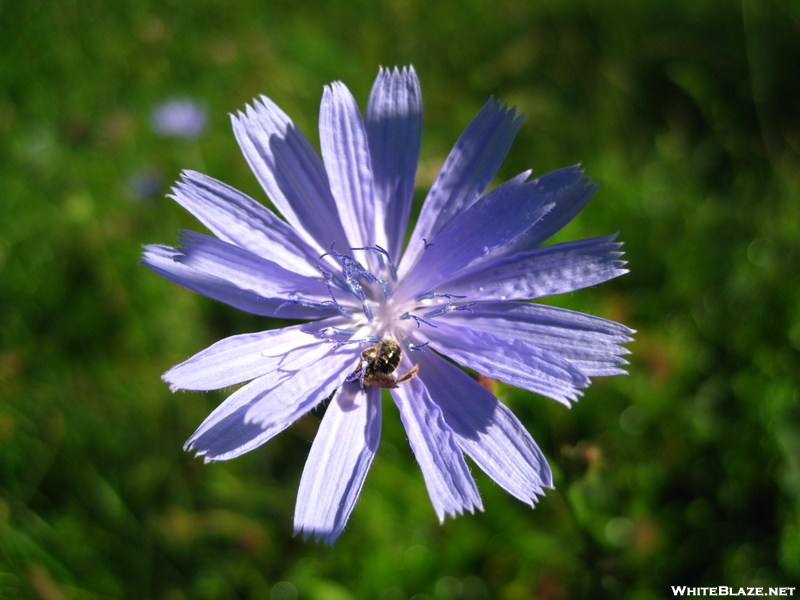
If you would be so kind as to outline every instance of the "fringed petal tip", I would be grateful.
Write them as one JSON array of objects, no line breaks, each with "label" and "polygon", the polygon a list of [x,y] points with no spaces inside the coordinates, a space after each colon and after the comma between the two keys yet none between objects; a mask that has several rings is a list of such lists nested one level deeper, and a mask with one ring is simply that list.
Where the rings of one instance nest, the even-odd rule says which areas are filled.
[{"label": "fringed petal tip", "polygon": [[551,484],[539,489],[533,494],[526,498],[515,497],[530,508],[535,509],[538,503],[541,499],[545,497],[546,493],[546,489],[552,490],[556,488]]},{"label": "fringed petal tip", "polygon": [[169,384],[169,391],[173,393],[180,391],[186,391],[174,383],[170,378],[170,374],[175,368],[173,367],[161,375],[161,380],[168,384]]},{"label": "fringed petal tip", "polygon": [[177,250],[173,247],[160,244],[148,244],[142,246],[143,250],[139,263],[149,267],[151,267],[161,260],[172,260]]},{"label": "fringed petal tip", "polygon": [[170,391],[173,392],[178,391],[184,389],[177,386],[173,380],[172,375],[176,369],[180,365],[175,365],[164,372],[161,376],[162,381],[170,385]]},{"label": "fringed petal tip", "polygon": [[485,511],[480,497],[476,497],[470,505],[463,505],[457,508],[441,510],[436,510],[437,515],[440,525],[444,523],[447,517],[453,518],[454,519],[462,515],[467,512],[474,515],[476,511],[481,512]]},{"label": "fringed petal tip", "polygon": [[516,106],[503,102],[501,98],[496,98],[492,94],[484,105],[484,109],[490,109],[504,118],[508,118],[514,126],[520,126],[525,115],[522,113],[517,114]]},{"label": "fringed petal tip", "polygon": [[249,103],[245,103],[244,107],[229,115],[234,126],[247,126],[249,121],[256,123],[261,119],[274,124],[278,127],[278,131],[285,130],[291,122],[282,111],[270,98],[263,94],[260,94]]},{"label": "fringed petal tip", "polygon": [[335,530],[303,525],[299,525],[295,524],[293,536],[301,535],[304,542],[313,537],[315,542],[324,544],[328,546],[333,546],[334,542],[339,538],[344,529]]},{"label": "fringed petal tip", "polygon": [[201,449],[196,448],[194,444],[194,438],[191,438],[184,444],[183,449],[185,452],[192,453],[194,458],[202,458],[205,465],[214,462],[219,462],[210,457],[207,454],[207,450]]},{"label": "fringed petal tip", "polygon": [[391,67],[383,66],[379,66],[379,72],[378,77],[387,76],[407,76],[408,74],[412,74],[416,77],[416,72],[413,65],[407,65],[400,67],[396,66]]},{"label": "fringed petal tip", "polygon": [[177,364],[164,372],[161,376],[162,381],[169,384],[169,390],[174,393],[175,392],[183,389],[176,385],[171,376],[171,374],[176,370]]},{"label": "fringed petal tip", "polygon": [[[584,394],[583,392],[577,389],[573,389],[571,393],[566,393],[558,397],[554,396],[548,396],[550,397],[566,407],[571,409],[573,405],[577,403]],[[590,379],[585,385],[581,386],[585,388],[592,384]]]},{"label": "fringed petal tip", "polygon": [[263,429],[259,427],[251,429],[246,437],[239,442],[232,438],[224,439],[211,439],[203,433],[196,433],[182,446],[185,452],[193,453],[194,458],[202,458],[205,464],[228,461],[241,455],[261,445],[282,431],[285,427],[279,427]]},{"label": "fringed petal tip", "polygon": [[532,498],[534,504],[536,503],[542,498],[546,496],[546,490],[555,490],[556,488],[552,480],[552,473],[550,479],[546,482],[542,482],[541,486],[542,488],[540,492]]}]

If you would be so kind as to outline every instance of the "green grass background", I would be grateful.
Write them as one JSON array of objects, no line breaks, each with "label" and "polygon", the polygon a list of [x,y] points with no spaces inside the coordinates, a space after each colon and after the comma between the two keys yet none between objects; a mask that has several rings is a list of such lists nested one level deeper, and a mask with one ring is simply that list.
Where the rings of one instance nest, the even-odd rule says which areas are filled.
[{"label": "green grass background", "polygon": [[[504,0],[200,1],[0,0],[0,597],[48,600],[150,599],[399,600],[618,598],[645,600],[672,597],[670,585],[791,586],[800,581],[800,78],[800,3],[790,0]],[[415,64],[424,91],[425,123],[417,202],[462,129],[491,94],[517,106],[527,117],[498,180],[532,167],[539,173],[579,162],[602,186],[584,212],[557,237],[561,240],[621,232],[632,272],[616,281],[547,301],[621,321],[638,330],[628,377],[599,378],[573,410],[529,393],[501,386],[498,393],[530,429],[554,467],[556,487],[531,511],[475,470],[487,511],[438,524],[394,407],[387,400],[382,444],[348,528],[333,548],[292,537],[291,519],[297,484],[319,417],[312,415],[260,449],[229,463],[206,465],[181,450],[182,443],[226,393],[170,393],[159,374],[223,336],[279,326],[281,322],[248,315],[180,289],[137,264],[142,243],[173,243],[179,229],[202,227],[165,195],[182,168],[198,169],[267,202],[238,149],[227,116],[263,92],[286,110],[314,143],[322,85],[343,79],[363,106],[379,65]],[[195,143],[157,137],[149,128],[149,114],[157,103],[175,95],[194,97],[209,109],[209,127]],[[143,199],[131,193],[131,177],[143,171],[161,176],[159,192]]]}]

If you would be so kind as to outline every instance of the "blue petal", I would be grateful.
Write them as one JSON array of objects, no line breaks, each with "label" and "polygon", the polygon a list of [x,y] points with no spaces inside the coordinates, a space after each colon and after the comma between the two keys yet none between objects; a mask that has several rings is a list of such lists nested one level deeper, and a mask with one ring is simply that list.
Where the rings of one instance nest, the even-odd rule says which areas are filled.
[{"label": "blue petal", "polygon": [[506,255],[536,248],[559,231],[575,217],[586,205],[598,187],[598,183],[590,183],[588,177],[583,179],[580,165],[555,170],[530,181],[536,185],[536,192],[541,198],[542,209],[525,232],[513,240],[489,253],[486,258],[492,258],[497,255]]},{"label": "blue petal", "polygon": [[302,532],[306,539],[312,534],[331,545],[342,532],[358,498],[379,443],[381,423],[381,399],[380,390],[372,385],[368,387],[366,393],[355,383],[348,383],[341,387],[328,406],[314,440],[300,481],[294,519],[295,534]]},{"label": "blue petal", "polygon": [[412,298],[432,290],[437,283],[448,276],[466,267],[492,250],[509,242],[527,230],[541,212],[543,195],[538,193],[536,180],[518,186],[510,185],[499,186],[452,220],[448,227],[433,239],[421,258],[406,276],[396,295],[398,300]]},{"label": "blue petal", "polygon": [[577,388],[587,387],[590,383],[589,378],[567,360],[537,346],[526,340],[516,339],[493,333],[453,325],[441,319],[437,319],[435,328],[426,329],[426,334],[433,348],[464,366],[474,369],[483,374],[554,399],[568,406],[582,394]]},{"label": "blue petal", "polygon": [[317,331],[326,327],[341,327],[344,321],[340,316],[335,318],[314,322],[312,327],[307,324],[255,333],[236,335],[223,339],[167,371],[162,377],[169,384],[172,390],[212,390],[219,389],[254,379],[281,368],[293,362],[306,353],[309,347],[319,344],[321,340],[306,332],[310,327]]},{"label": "blue petal", "polygon": [[324,302],[330,299],[327,287],[323,281],[290,271],[271,261],[262,258],[246,250],[213,237],[193,232],[181,230],[186,239],[182,240],[184,248],[176,248],[176,261],[193,269],[224,280],[241,289],[251,291],[266,298],[278,297],[283,298],[301,298],[315,302]]},{"label": "blue petal", "polygon": [[249,451],[278,434],[294,421],[311,410],[330,395],[352,372],[357,363],[358,354],[357,349],[346,347],[332,351],[333,345],[319,343],[279,369],[247,384],[228,397],[216,410],[211,413],[187,442],[184,449],[193,449],[208,461],[228,460]]},{"label": "blue petal", "polygon": [[347,248],[347,239],[342,230],[325,169],[319,157],[303,134],[297,129],[289,117],[268,98],[261,96],[259,102],[232,117],[234,132],[241,149],[251,168],[274,204],[290,224],[310,243],[322,252],[327,251],[333,242],[342,248]]},{"label": "blue petal", "polygon": [[437,323],[444,321],[456,326],[487,332],[506,338],[523,340],[567,360],[587,376],[598,376],[624,374],[624,370],[619,367],[628,363],[621,356],[631,352],[620,345],[631,342],[634,331],[623,325],[594,316],[555,307],[524,302],[480,302],[471,308],[471,312],[451,312],[438,318]]},{"label": "blue petal", "polygon": [[544,456],[530,435],[511,411],[489,392],[460,369],[432,353],[417,356],[420,367],[418,377],[422,379],[432,399],[440,408],[446,422],[452,429],[459,446],[478,466],[507,491],[525,503],[533,505],[544,488],[552,488],[552,473]]},{"label": "blue petal", "polygon": [[319,126],[321,151],[333,195],[344,230],[352,247],[359,247],[379,245],[385,248],[387,241],[382,227],[376,230],[376,224],[385,222],[384,206],[374,202],[373,178],[368,144],[363,122],[354,98],[341,82],[335,82],[325,88],[321,105]]},{"label": "blue petal", "polygon": [[[274,373],[285,372],[285,377],[269,388],[255,391],[255,398],[250,401],[245,420],[259,422],[267,428],[277,422],[296,420],[326,398],[348,378],[359,364],[360,350],[357,346],[346,346],[330,351],[330,346],[326,349],[329,353],[318,356],[316,349],[309,351],[308,355],[299,360],[299,366],[282,368]],[[320,346],[329,345],[321,343]]]},{"label": "blue petal", "polygon": [[202,435],[196,433],[184,446],[185,451],[195,450],[195,456],[202,456],[205,463],[226,461],[243,455],[259,447],[288,428],[291,422],[284,422],[271,427],[265,427],[257,423],[243,421],[241,413],[231,413],[217,422],[215,426]]},{"label": "blue petal", "polygon": [[419,82],[413,67],[401,70],[381,69],[372,89],[367,107],[365,122],[373,171],[376,201],[384,205],[385,222],[376,225],[385,228],[388,241],[387,249],[393,257],[400,257],[413,196],[415,177],[420,150],[422,125],[422,100]]},{"label": "blue petal", "polygon": [[222,279],[183,265],[175,260],[180,249],[158,245],[147,245],[141,259],[143,264],[162,276],[188,289],[247,312],[264,316],[301,319],[315,319],[336,314],[336,309],[330,305],[311,304],[284,298],[265,298],[252,291],[244,290],[229,282]]},{"label": "blue petal", "polygon": [[[441,410],[431,398],[421,379],[415,377],[390,391],[399,410],[412,449],[422,471],[429,495],[439,520],[443,522],[446,515],[456,516],[466,510],[472,512],[476,509],[483,510],[479,494],[452,430],[445,421]],[[405,357],[400,367],[407,371],[412,366]]]},{"label": "blue petal", "polygon": [[474,203],[485,191],[497,173],[522,123],[522,115],[516,117],[514,108],[509,109],[490,98],[459,138],[442,167],[427,196],[407,250],[400,265],[400,272],[404,273],[415,264],[424,250],[423,237],[429,242],[447,227],[455,217]]},{"label": "blue petal", "polygon": [[183,171],[182,176],[183,180],[174,188],[172,197],[197,218],[220,239],[248,250],[257,255],[277,263],[286,269],[312,276],[320,274],[316,268],[319,252],[301,238],[296,230],[278,218],[268,209],[248,196],[229,186],[208,176],[192,171]]},{"label": "blue petal", "polygon": [[531,299],[573,291],[604,282],[628,272],[623,266],[627,263],[619,258],[624,254],[618,250],[623,244],[613,242],[617,234],[562,243],[479,262],[437,283],[437,288],[452,294],[467,296],[468,300],[516,300]]}]

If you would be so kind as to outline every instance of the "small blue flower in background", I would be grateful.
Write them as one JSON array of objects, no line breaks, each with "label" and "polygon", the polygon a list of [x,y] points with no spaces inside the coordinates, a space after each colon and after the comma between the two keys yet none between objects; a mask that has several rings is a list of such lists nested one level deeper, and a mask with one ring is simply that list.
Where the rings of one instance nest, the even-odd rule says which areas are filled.
[{"label": "small blue flower in background", "polygon": [[187,170],[171,197],[194,214],[215,236],[183,231],[182,247],[147,246],[143,261],[151,269],[184,287],[257,315],[311,320],[303,325],[225,338],[164,374],[172,389],[211,390],[246,382],[206,419],[185,445],[210,461],[228,460],[258,447],[330,397],[303,473],[295,510],[295,530],[331,543],[340,535],[355,504],[380,440],[382,387],[391,390],[438,518],[483,508],[464,453],[509,493],[531,506],[553,481],[544,455],[516,417],[485,388],[443,356],[486,375],[571,405],[594,376],[621,374],[631,328],[582,313],[521,301],[588,287],[626,273],[615,235],[538,247],[581,211],[596,188],[573,166],[531,179],[529,170],[486,193],[521,124],[521,115],[490,99],[459,138],[431,188],[405,249],[405,241],[421,139],[422,106],[419,82],[413,68],[379,71],[363,120],[353,96],[340,81],[325,87],[320,114],[321,159],[283,111],[265,96],[232,118],[235,135],[251,168],[286,222],[246,195],[208,176]]},{"label": "small blue flower in background", "polygon": [[205,108],[197,102],[189,98],[175,98],[166,101],[156,106],[151,115],[151,128],[158,135],[164,137],[178,137],[193,140],[199,137],[204,130],[207,122],[207,113]]}]

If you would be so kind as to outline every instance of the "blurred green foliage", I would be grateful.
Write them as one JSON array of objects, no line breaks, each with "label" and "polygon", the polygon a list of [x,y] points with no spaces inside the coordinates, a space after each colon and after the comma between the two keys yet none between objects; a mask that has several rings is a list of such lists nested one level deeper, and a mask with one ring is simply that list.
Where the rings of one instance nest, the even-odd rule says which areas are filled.
[{"label": "blurred green foliage", "polygon": [[[617,598],[644,600],[671,597],[670,585],[787,586],[800,581],[800,97],[800,4],[791,0],[628,0],[473,0],[431,3],[423,0],[171,1],[32,0],[0,3],[0,531],[0,597],[51,600],[143,599],[402,600]],[[349,526],[333,549],[291,537],[294,496],[318,417],[313,414],[259,450],[228,463],[209,465],[182,452],[181,444],[226,393],[169,393],[159,374],[221,337],[280,325],[188,293],[136,264],[142,243],[173,243],[179,229],[200,226],[165,195],[182,168],[197,168],[267,202],[236,146],[227,117],[262,92],[278,102],[314,143],[321,85],[341,78],[364,105],[378,66],[413,64],[421,77],[426,113],[418,202],[457,136],[491,93],[528,114],[500,177],[504,179],[532,166],[540,173],[579,162],[602,184],[591,205],[557,239],[622,232],[632,273],[611,283],[547,301],[624,322],[638,330],[628,377],[599,378],[573,410],[502,385],[497,391],[529,428],[553,464],[557,488],[530,511],[476,471],[487,512],[438,523],[395,411],[387,402],[383,442]],[[190,96],[207,106],[210,121],[204,137],[194,142],[158,138],[148,127],[151,109],[172,96]],[[136,192],[135,178],[147,177],[153,190]]]}]

